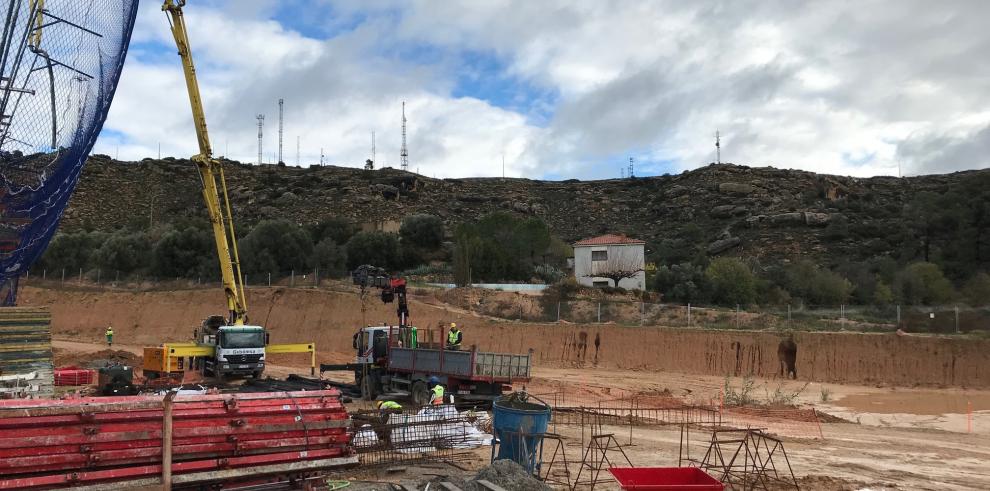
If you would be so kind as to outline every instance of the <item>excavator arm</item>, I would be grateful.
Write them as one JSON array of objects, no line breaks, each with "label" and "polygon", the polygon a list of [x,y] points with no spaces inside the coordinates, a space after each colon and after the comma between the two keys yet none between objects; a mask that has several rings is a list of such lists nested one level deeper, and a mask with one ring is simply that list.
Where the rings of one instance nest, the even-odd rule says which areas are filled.
[{"label": "excavator arm", "polygon": [[247,309],[234,229],[226,184],[221,163],[213,157],[202,103],[182,10],[186,0],[165,0],[162,9],[167,15],[182,63],[200,152],[191,158],[198,168],[203,188],[203,196],[212,226],[220,265],[223,287],[225,292],[229,317],[228,323],[234,325],[243,325],[246,319]]}]

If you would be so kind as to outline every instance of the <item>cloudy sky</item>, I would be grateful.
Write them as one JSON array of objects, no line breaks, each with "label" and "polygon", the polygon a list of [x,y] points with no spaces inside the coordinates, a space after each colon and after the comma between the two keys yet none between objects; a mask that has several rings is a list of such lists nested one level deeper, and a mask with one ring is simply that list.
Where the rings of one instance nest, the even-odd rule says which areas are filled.
[{"label": "cloudy sky", "polygon": [[[861,176],[902,174],[941,173],[990,165],[990,1],[697,1],[512,0],[458,1],[353,0],[193,1],[184,9],[216,154],[248,162],[257,161],[257,113],[265,114],[264,161],[272,160],[277,149],[278,98],[285,98],[284,161],[294,166],[298,139],[302,166],[319,163],[321,148],[328,164],[358,166],[371,154],[371,132],[375,131],[378,165],[399,166],[401,103],[406,101],[410,170],[437,177],[491,176],[506,175],[550,179],[617,177],[633,156],[637,175],[676,173],[715,161],[714,132],[722,133],[722,161]],[[197,151],[180,64],[159,1],[144,1],[117,95],[95,152],[133,159],[161,155],[188,156]]]}]

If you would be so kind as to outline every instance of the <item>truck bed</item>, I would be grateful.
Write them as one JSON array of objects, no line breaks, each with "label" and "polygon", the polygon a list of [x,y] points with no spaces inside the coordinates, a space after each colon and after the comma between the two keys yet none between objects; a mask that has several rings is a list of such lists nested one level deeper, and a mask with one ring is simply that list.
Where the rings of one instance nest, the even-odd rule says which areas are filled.
[{"label": "truck bed", "polygon": [[460,351],[414,348],[391,347],[389,357],[389,368],[394,371],[411,372],[423,372],[450,376],[468,380],[508,382],[517,381],[526,381],[530,380],[531,354],[511,354],[474,351]]}]

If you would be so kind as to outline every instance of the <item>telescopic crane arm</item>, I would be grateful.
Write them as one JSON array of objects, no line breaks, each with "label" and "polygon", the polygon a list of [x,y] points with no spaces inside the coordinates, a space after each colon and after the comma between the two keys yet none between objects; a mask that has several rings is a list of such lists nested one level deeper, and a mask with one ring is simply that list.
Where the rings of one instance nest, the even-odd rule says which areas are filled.
[{"label": "telescopic crane arm", "polygon": [[[222,165],[219,161],[213,158],[204,112],[182,10],[185,5],[186,0],[165,0],[161,8],[168,16],[171,30],[182,62],[190,104],[199,146],[199,153],[191,158],[198,168],[203,188],[203,196],[212,226],[219,259],[223,285],[226,297],[229,317],[227,322],[233,325],[244,325],[246,318],[247,309],[229,200]],[[223,196],[222,207],[220,196],[221,191]]]}]

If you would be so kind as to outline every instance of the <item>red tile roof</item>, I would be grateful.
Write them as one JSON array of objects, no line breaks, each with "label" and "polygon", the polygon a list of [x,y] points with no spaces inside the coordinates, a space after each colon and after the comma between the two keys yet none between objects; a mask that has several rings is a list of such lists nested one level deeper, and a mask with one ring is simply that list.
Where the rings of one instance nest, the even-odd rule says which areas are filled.
[{"label": "red tile roof", "polygon": [[630,238],[624,235],[608,234],[592,238],[584,239],[573,244],[575,246],[609,245],[636,244],[645,244],[645,241]]}]

